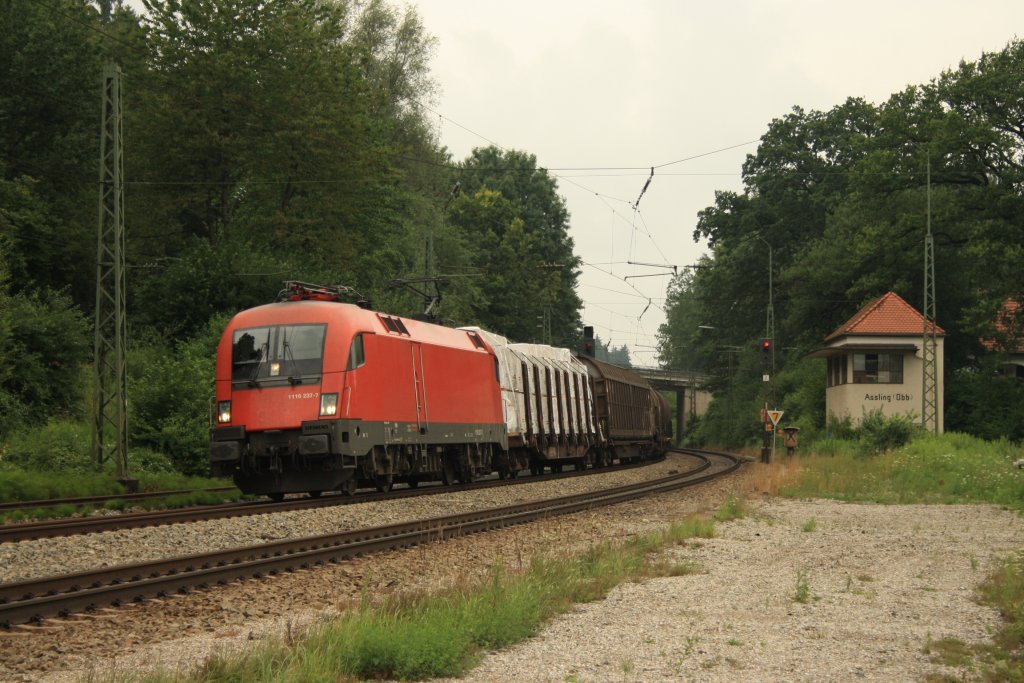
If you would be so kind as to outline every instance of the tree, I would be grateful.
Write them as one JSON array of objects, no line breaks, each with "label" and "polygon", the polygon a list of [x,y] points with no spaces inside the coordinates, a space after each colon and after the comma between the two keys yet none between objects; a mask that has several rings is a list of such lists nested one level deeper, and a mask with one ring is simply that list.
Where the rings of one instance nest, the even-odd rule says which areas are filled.
[{"label": "tree", "polygon": [[86,308],[93,301],[96,205],[95,183],[97,170],[100,52],[97,33],[98,14],[85,0],[59,0],[43,3],[27,0],[9,0],[0,7],[0,180],[5,182],[3,206],[14,292],[46,287],[59,289],[68,286],[75,302]]},{"label": "tree", "polygon": [[[248,262],[277,262],[274,270],[228,267],[226,273],[235,280],[244,273],[255,273],[248,282],[233,282],[228,289],[241,293],[265,288],[266,274],[285,270],[277,280],[313,273],[367,292],[384,290],[390,280],[409,271],[420,251],[421,216],[437,222],[439,213],[424,212],[420,188],[406,182],[406,176],[423,172],[409,157],[439,158],[428,129],[412,102],[432,89],[424,62],[432,44],[412,9],[400,14],[382,2],[359,3],[312,0],[267,3],[262,0],[148,0],[146,24],[152,48],[148,67],[137,76],[139,97],[130,125],[142,148],[134,176],[141,182],[130,213],[140,229],[134,260],[159,266],[142,272],[140,302],[157,298],[147,292],[177,295],[184,290],[164,281],[164,276],[182,271],[172,264],[204,251],[192,239],[207,242],[206,251],[228,253],[221,245],[229,245]],[[213,298],[218,310],[231,311],[250,303],[249,296]],[[177,333],[191,335],[201,320]]]},{"label": "tree", "polygon": [[595,356],[597,360],[604,361],[621,367],[628,368],[632,367],[628,346],[624,344],[618,347],[611,347],[609,342],[602,340],[599,336],[595,336]]},{"label": "tree", "polygon": [[[452,210],[452,220],[469,234],[478,251],[478,258],[489,284],[483,285],[484,297],[493,310],[484,317],[485,321],[515,331],[512,337],[527,340],[536,338],[532,328],[538,319],[550,321],[551,343],[573,347],[579,336],[581,301],[575,291],[581,260],[573,253],[573,241],[568,232],[569,214],[552,177],[537,166],[534,155],[488,147],[477,149],[459,166],[463,192],[462,206]],[[534,290],[539,296],[513,304],[511,293]]]},{"label": "tree", "polygon": [[[961,65],[927,84],[908,86],[877,107],[855,98],[824,112],[796,110],[770,123],[758,149],[743,165],[744,192],[717,192],[714,205],[701,212],[694,238],[707,238],[713,254],[691,278],[674,281],[669,293],[667,322],[660,332],[659,345],[663,364],[686,364],[707,348],[693,331],[696,323],[713,319],[716,344],[746,348],[762,334],[768,284],[768,248],[772,249],[776,345],[793,351],[776,356],[778,380],[787,374],[787,366],[821,344],[823,338],[868,301],[892,289],[912,303],[922,301],[923,275],[921,260],[926,223],[930,223],[936,247],[938,323],[948,331],[945,349],[947,380],[955,376],[971,401],[1000,392],[975,391],[988,374],[974,374],[982,336],[989,338],[996,311],[1007,298],[1021,299],[1024,289],[1019,263],[1024,254],[1022,166],[1024,162],[1024,127],[1020,122],[1024,96],[1018,76],[1024,66],[1024,42],[1014,40],[1004,50]],[[724,405],[737,400],[730,392],[751,390],[738,375],[716,376]],[[974,404],[959,406],[961,398],[947,391],[949,424],[967,424],[958,417],[985,409]],[[807,394],[807,376],[790,372],[800,382],[776,382],[776,390]],[[725,426],[710,418],[704,428],[713,433]],[[755,365],[735,364],[736,372],[759,372]]]}]

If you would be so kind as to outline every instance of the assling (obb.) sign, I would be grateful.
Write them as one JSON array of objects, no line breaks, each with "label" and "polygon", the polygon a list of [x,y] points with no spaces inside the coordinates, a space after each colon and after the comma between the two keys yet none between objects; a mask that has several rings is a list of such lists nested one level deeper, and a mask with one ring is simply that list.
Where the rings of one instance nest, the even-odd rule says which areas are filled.
[{"label": "assling (obb.) sign", "polygon": [[904,393],[896,392],[898,393],[866,393],[864,399],[865,402],[883,402],[887,403],[900,402],[908,402],[916,400],[913,395]]}]

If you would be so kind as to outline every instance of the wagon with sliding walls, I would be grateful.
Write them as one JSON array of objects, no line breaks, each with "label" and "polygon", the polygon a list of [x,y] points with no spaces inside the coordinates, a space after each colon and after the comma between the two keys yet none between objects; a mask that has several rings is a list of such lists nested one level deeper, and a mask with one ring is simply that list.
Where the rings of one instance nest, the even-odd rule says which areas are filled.
[{"label": "wagon with sliding walls", "polygon": [[597,426],[601,439],[596,448],[595,461],[598,467],[609,464],[616,459],[625,462],[636,462],[661,453],[671,436],[671,426],[666,434],[665,419],[667,412],[664,401],[645,379],[632,371],[582,355],[580,359],[588,370],[592,386]]},{"label": "wagon with sliding walls", "polygon": [[475,328],[461,328],[479,333],[493,349],[497,358],[503,410],[508,438],[508,452],[506,470],[514,476],[516,472],[528,468],[535,474],[547,468],[557,472],[568,464],[580,470],[593,463],[593,447],[599,440],[594,414],[592,389],[586,367],[567,349],[537,344],[511,344],[504,337]]}]

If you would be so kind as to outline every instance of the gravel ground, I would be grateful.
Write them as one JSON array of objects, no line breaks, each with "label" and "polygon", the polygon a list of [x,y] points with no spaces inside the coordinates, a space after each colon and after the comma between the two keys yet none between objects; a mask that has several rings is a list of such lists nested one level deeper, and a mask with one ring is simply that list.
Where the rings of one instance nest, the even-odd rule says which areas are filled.
[{"label": "gravel ground", "polygon": [[[1024,523],[1019,516],[988,506],[869,506],[820,501],[789,501],[759,496],[757,483],[768,475],[764,465],[751,465],[727,481],[604,509],[364,559],[330,568],[241,583],[79,621],[54,621],[45,629],[21,636],[0,636],[0,680],[70,682],[114,669],[131,677],[154,665],[177,672],[193,667],[211,654],[242,650],[265,636],[286,634],[342,611],[365,591],[372,595],[431,590],[481,576],[498,560],[510,571],[525,565],[535,553],[583,549],[595,543],[660,529],[691,514],[712,510],[736,492],[749,494],[755,512],[743,519],[717,525],[719,536],[670,550],[678,561],[697,563],[698,573],[621,586],[604,599],[556,619],[534,638],[506,651],[491,653],[463,681],[722,681],[920,680],[935,672],[967,677],[969,672],[944,670],[921,651],[927,642],[949,636],[969,642],[983,641],[999,621],[995,613],[974,603],[974,588],[1001,559],[1022,546]],[[430,516],[403,510],[412,501],[400,501],[379,514],[398,518]],[[808,602],[795,602],[798,575],[807,576]],[[514,495],[526,500],[555,494],[548,488],[542,493],[518,488]],[[445,497],[444,506],[471,505],[461,493]],[[291,533],[293,522],[273,524],[274,533]],[[674,460],[656,467],[679,469],[684,463]],[[532,487],[562,487],[556,481]],[[813,519],[814,531],[802,530]]]},{"label": "gravel ground", "polygon": [[[699,563],[700,573],[621,586],[605,600],[583,606],[553,622],[536,637],[507,651],[492,653],[461,683],[492,681],[817,681],[920,681],[931,675],[948,677],[941,680],[969,680],[972,672],[933,664],[924,650],[930,639],[956,638],[968,643],[983,643],[1000,622],[998,612],[975,603],[975,587],[1003,558],[1022,547],[1024,524],[1019,516],[989,506],[875,506],[822,501],[771,501],[760,502],[753,517],[718,525],[719,537],[670,551],[675,560]],[[809,594],[805,604],[796,600],[799,577],[805,577]],[[802,530],[811,519],[815,530]]]}]

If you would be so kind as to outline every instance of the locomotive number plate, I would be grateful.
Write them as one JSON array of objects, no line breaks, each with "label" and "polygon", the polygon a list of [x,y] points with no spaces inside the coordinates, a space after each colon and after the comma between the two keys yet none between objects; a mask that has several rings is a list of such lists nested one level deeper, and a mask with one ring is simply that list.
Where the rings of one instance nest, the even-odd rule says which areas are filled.
[{"label": "locomotive number plate", "polygon": [[319,392],[306,392],[304,393],[298,393],[288,394],[286,398],[293,399],[302,399],[315,398],[319,397]]}]

